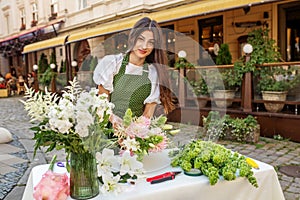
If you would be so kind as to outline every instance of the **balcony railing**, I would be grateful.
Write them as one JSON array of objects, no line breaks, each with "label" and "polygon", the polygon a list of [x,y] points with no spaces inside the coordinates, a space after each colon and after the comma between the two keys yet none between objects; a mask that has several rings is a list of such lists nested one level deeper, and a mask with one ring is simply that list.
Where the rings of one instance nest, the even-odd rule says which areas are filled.
[{"label": "balcony railing", "polygon": [[[284,103],[286,106],[281,113],[295,114],[296,116],[298,113],[298,105],[300,105],[300,84],[288,92],[287,98],[285,101],[271,100],[263,100],[260,93],[257,92],[257,84],[253,78],[253,74],[249,72],[244,75],[243,79],[243,83],[241,87],[237,89],[236,93],[234,98],[226,99],[235,103],[233,105],[225,109],[230,110],[237,110],[247,112],[266,112],[264,107],[264,103]],[[192,92],[193,88],[187,84],[187,81],[179,80],[175,80],[178,84],[176,87],[180,88],[178,92],[178,97],[179,101],[183,107],[191,107],[195,106],[196,100],[205,100],[209,101],[206,108],[214,106],[214,101],[226,100],[222,98],[214,98],[211,91],[207,97],[201,97],[197,96]],[[229,69],[233,68],[233,65],[223,65],[218,66],[205,66],[197,67],[190,69],[185,69],[177,72],[180,74],[178,78],[182,80],[184,76],[186,80],[196,80],[207,71],[212,70]],[[282,67],[286,68],[288,67],[295,66],[299,67],[298,74],[300,71],[300,62],[286,62],[282,63],[273,63],[265,64],[258,67]],[[208,79],[210,77],[205,77]]]}]

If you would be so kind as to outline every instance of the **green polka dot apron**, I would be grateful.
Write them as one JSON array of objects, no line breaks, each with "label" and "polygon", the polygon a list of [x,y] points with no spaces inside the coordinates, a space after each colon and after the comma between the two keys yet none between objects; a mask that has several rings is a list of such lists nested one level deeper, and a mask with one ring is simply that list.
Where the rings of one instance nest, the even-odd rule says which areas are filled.
[{"label": "green polka dot apron", "polygon": [[114,90],[111,95],[111,102],[115,104],[114,113],[118,116],[122,118],[129,107],[132,110],[133,116],[142,116],[144,109],[144,100],[150,95],[151,91],[151,82],[148,77],[148,65],[146,62],[143,67],[143,71],[142,75],[125,74],[125,70],[127,65],[129,61],[129,55],[126,55],[123,60],[121,67],[118,73],[114,76],[113,87],[114,85]]}]

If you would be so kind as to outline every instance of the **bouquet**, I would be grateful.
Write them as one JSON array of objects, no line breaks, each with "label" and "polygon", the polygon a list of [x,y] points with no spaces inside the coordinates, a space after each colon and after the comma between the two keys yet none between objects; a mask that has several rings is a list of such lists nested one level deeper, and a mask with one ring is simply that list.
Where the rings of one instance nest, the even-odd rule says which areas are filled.
[{"label": "bouquet", "polygon": [[[32,122],[38,122],[38,124],[30,129],[35,131],[34,140],[36,141],[34,147],[34,155],[41,146],[48,146],[46,152],[49,152],[55,149],[59,150],[64,149],[67,155],[66,160],[68,161],[71,152],[77,153],[94,152],[100,151],[106,147],[113,145],[115,141],[106,137],[113,131],[107,125],[109,121],[109,117],[112,112],[113,104],[109,102],[106,93],[98,96],[98,92],[96,88],[92,88],[89,92],[82,90],[78,82],[75,78],[60,96],[54,93],[48,92],[46,87],[45,93],[39,92],[36,93],[32,88],[26,88],[25,96],[26,100],[25,101],[21,100],[24,105],[25,110],[27,110]],[[68,171],[68,163],[66,162]]]},{"label": "bouquet", "polygon": [[167,136],[167,131],[172,129],[171,125],[166,124],[167,118],[162,115],[156,118],[149,119],[149,118],[143,116],[137,117],[132,117],[132,112],[129,108],[125,113],[122,123],[118,125],[115,129],[114,134],[118,138],[121,150],[121,151],[130,150],[131,154],[135,154],[138,156],[138,160],[142,160],[143,156],[151,152],[160,152],[168,146],[169,140]]}]

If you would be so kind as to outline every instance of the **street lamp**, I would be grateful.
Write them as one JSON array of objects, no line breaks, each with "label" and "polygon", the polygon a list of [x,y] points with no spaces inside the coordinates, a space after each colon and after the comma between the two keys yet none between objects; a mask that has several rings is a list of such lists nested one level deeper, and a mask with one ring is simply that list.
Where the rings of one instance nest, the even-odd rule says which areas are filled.
[{"label": "street lamp", "polygon": [[39,90],[38,79],[38,65],[36,64],[33,65],[34,77],[34,88],[36,92]]},{"label": "street lamp", "polygon": [[[74,77],[78,74],[75,73],[77,72],[77,68],[76,70],[78,64],[76,60],[74,60],[71,62],[72,70],[72,76],[74,74]],[[72,78],[73,78],[73,77],[72,77]]]},{"label": "street lamp", "polygon": [[52,70],[52,75],[51,86],[51,90],[53,93],[56,92],[56,77],[55,70],[56,66],[53,62],[52,64],[51,62],[50,67]]}]

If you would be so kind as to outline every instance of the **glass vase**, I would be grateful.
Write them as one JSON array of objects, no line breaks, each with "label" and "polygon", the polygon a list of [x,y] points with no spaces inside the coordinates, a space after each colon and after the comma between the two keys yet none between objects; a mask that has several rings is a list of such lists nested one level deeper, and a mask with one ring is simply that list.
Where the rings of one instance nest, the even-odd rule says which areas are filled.
[{"label": "glass vase", "polygon": [[71,153],[70,162],[70,196],[74,199],[87,199],[92,198],[98,195],[99,193],[99,184],[97,175],[97,171],[96,160],[94,154],[87,152],[85,153]]}]

